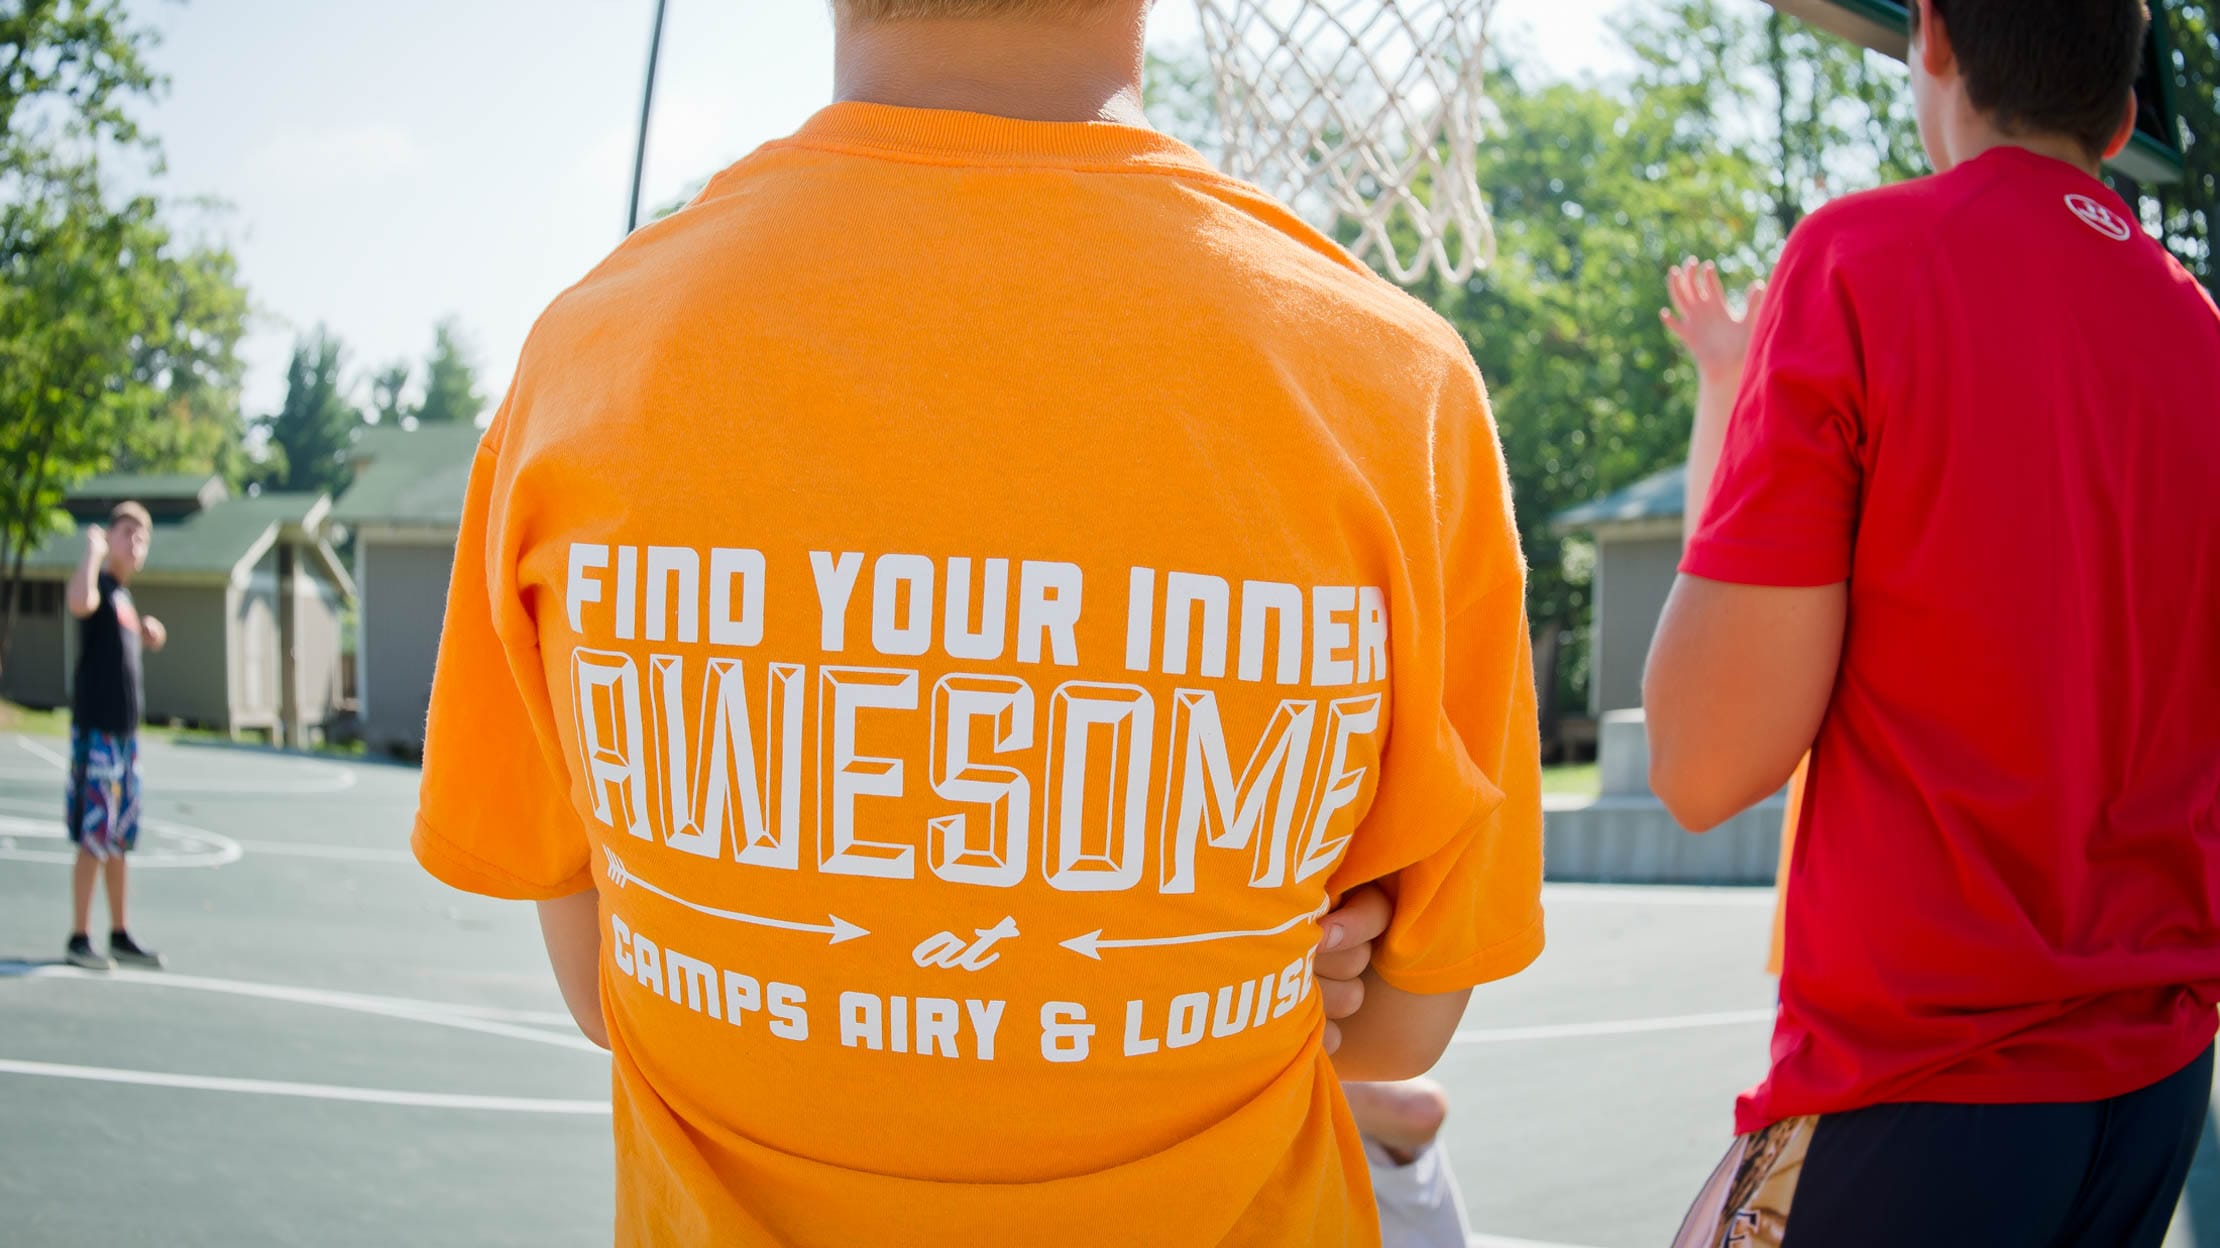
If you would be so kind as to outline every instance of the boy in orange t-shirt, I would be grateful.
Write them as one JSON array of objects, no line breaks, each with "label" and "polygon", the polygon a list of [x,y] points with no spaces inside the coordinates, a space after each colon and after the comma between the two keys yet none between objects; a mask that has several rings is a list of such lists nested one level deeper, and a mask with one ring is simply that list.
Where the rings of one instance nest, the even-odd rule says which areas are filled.
[{"label": "boy in orange t-shirt", "polygon": [[[1142,123],[1139,80],[1145,0],[836,0],[838,102],[715,178],[688,209],[638,232],[540,319],[474,465],[433,697],[416,855],[457,887],[539,902],[558,979],[585,1029],[611,1046],[620,1244],[1376,1244],[1364,1154],[1337,1078],[1391,1080],[1423,1072],[1449,1042],[1471,986],[1521,970],[1542,948],[1539,770],[1521,559],[1500,452],[1480,380],[1454,331],[1278,206]],[[1333,899],[1374,880],[1394,903],[1332,1057],[1314,967],[1315,921]]]}]

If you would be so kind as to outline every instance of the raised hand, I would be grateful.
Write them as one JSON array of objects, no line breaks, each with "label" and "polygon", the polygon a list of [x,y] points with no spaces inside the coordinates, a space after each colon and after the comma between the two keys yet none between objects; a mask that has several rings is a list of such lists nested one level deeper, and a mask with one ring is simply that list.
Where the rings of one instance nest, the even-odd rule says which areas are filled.
[{"label": "raised hand", "polygon": [[1659,312],[1664,325],[1683,343],[1707,382],[1738,381],[1749,347],[1752,327],[1761,308],[1765,290],[1763,281],[1753,283],[1744,294],[1742,311],[1737,315],[1719,278],[1715,263],[1688,258],[1667,272],[1667,287],[1672,306]]},{"label": "raised hand", "polygon": [[93,524],[85,528],[85,538],[88,556],[95,563],[105,560],[109,550],[108,536],[106,530],[101,525]]}]

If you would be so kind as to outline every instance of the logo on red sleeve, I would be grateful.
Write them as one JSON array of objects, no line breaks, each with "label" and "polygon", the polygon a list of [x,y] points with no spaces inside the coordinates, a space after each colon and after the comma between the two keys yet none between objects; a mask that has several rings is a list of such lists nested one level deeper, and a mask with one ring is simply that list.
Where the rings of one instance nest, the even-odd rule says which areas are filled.
[{"label": "logo on red sleeve", "polygon": [[2088,196],[2080,194],[2070,194],[2064,197],[2065,204],[2076,217],[2095,231],[2117,241],[2124,241],[2133,236],[2133,226],[2114,210]]}]

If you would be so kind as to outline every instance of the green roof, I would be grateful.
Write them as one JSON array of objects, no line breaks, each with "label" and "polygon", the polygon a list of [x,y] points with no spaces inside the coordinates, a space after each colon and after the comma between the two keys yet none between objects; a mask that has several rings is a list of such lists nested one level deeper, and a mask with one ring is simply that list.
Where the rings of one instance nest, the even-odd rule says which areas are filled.
[{"label": "green roof", "polygon": [[470,425],[425,425],[412,430],[376,429],[366,431],[357,441],[352,455],[359,466],[353,485],[337,500],[333,519],[350,525],[380,524],[453,528],[460,524],[472,461],[481,431]]},{"label": "green roof", "polygon": [[[266,492],[259,495],[234,497],[173,522],[157,521],[153,529],[147,564],[141,575],[155,577],[168,576],[229,575],[275,525],[304,522],[323,496],[313,492],[288,493]],[[83,532],[81,528],[54,536],[26,558],[26,569],[67,572],[74,569],[83,556]]]},{"label": "green roof", "polygon": [[197,499],[210,482],[210,474],[139,474],[118,473],[97,476],[79,483],[68,491],[69,497],[102,500],[134,499],[138,501],[169,500],[187,501]]},{"label": "green roof", "polygon": [[1560,512],[1551,517],[1551,527],[1559,533],[1608,525],[1654,520],[1682,518],[1685,508],[1687,467],[1683,464],[1656,473],[1602,498]]}]

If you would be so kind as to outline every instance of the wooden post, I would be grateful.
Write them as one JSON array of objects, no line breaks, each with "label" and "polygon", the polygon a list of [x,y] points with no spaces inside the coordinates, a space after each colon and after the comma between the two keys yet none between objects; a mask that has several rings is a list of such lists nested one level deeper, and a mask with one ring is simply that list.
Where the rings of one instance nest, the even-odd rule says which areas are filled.
[{"label": "wooden post", "polygon": [[298,614],[296,604],[296,550],[292,543],[281,536],[277,551],[279,676],[280,680],[277,743],[288,748],[296,748],[304,744],[297,689],[297,655]]}]

